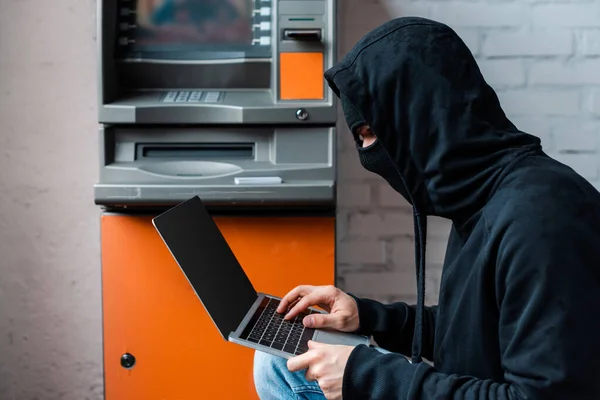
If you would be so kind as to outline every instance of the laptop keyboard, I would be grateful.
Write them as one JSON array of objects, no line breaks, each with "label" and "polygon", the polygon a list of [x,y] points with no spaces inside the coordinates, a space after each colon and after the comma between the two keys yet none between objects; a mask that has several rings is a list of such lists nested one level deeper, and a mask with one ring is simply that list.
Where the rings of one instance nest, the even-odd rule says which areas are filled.
[{"label": "laptop keyboard", "polygon": [[313,337],[315,330],[310,328],[305,328],[302,321],[305,316],[316,312],[312,310],[308,310],[289,321],[284,320],[284,315],[277,313],[276,310],[280,302],[279,300],[265,297],[242,334],[240,338],[269,347],[296,355],[302,354],[308,350],[308,341]]}]

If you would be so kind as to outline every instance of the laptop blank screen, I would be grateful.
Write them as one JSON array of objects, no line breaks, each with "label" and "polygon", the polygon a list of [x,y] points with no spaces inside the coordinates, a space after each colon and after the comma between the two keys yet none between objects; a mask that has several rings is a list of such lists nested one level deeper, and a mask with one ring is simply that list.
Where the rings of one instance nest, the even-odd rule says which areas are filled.
[{"label": "laptop blank screen", "polygon": [[197,196],[174,207],[152,220],[156,228],[221,333],[225,339],[236,329],[257,298],[257,294],[253,286],[232,252],[217,226],[199,198]]}]

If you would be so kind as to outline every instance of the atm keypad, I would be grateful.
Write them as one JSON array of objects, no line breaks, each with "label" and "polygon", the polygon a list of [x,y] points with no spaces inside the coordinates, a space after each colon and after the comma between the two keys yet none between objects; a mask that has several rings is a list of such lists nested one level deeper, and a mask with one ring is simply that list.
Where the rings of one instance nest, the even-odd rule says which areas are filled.
[{"label": "atm keypad", "polygon": [[220,99],[220,92],[207,92],[205,97],[204,101],[210,103],[215,103],[219,101]]},{"label": "atm keypad", "polygon": [[189,97],[188,100],[190,102],[199,102],[201,98],[203,92],[199,91],[194,91],[192,92],[191,92]]},{"label": "atm keypad", "polygon": [[190,94],[191,93],[186,91],[182,91],[178,93],[178,94],[175,101],[177,103],[187,102],[189,98]]},{"label": "atm keypad", "polygon": [[163,96],[161,101],[164,103],[216,103],[221,102],[223,96],[223,92],[217,92],[209,91],[211,92],[197,91],[169,91]]},{"label": "atm keypad", "polygon": [[177,96],[177,92],[171,91],[166,94],[167,95],[163,98],[163,102],[173,102],[176,100]]}]

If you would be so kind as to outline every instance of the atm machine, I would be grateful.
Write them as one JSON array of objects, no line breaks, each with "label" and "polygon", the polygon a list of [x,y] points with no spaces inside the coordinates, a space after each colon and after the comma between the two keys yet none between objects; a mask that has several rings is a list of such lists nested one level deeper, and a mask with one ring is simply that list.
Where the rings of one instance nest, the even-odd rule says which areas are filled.
[{"label": "atm machine", "polygon": [[100,175],[94,189],[95,202],[101,209],[102,298],[105,389],[106,400],[195,399],[256,399],[252,375],[253,350],[225,342],[151,224],[152,217],[195,195],[202,198],[257,290],[281,296],[297,284],[335,284],[336,102],[323,79],[323,72],[336,61],[336,0],[98,0],[99,110]]}]

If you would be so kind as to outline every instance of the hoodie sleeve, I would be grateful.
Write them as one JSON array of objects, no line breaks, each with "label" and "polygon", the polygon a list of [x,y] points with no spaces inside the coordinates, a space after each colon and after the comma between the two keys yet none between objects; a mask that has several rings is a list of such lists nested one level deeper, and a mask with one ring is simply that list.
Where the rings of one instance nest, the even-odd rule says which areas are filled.
[{"label": "hoodie sleeve", "polygon": [[[356,300],[359,314],[360,327],[357,333],[365,335],[372,335],[377,344],[386,350],[410,356],[415,324],[416,307],[401,302],[385,305],[370,299],[359,298],[351,294],[350,295]],[[433,352],[437,310],[437,306],[425,307],[423,335],[423,356],[429,360],[433,359]]]},{"label": "hoodie sleeve", "polygon": [[[403,356],[395,354],[381,354],[365,346],[355,348],[347,363],[343,384],[343,400],[364,399],[378,400],[389,399],[451,399],[492,400],[517,399],[538,400],[567,399],[572,400],[600,398],[598,371],[600,367],[600,342],[597,335],[600,330],[600,321],[598,317],[600,284],[596,263],[600,241],[595,228],[587,225],[585,219],[570,221],[559,228],[559,224],[546,221],[532,221],[531,215],[507,227],[498,246],[498,256],[491,261],[496,266],[495,288],[499,313],[498,342],[505,377],[501,382],[456,374],[446,374],[425,363],[411,364]],[[468,345],[457,338],[457,346]]]}]

